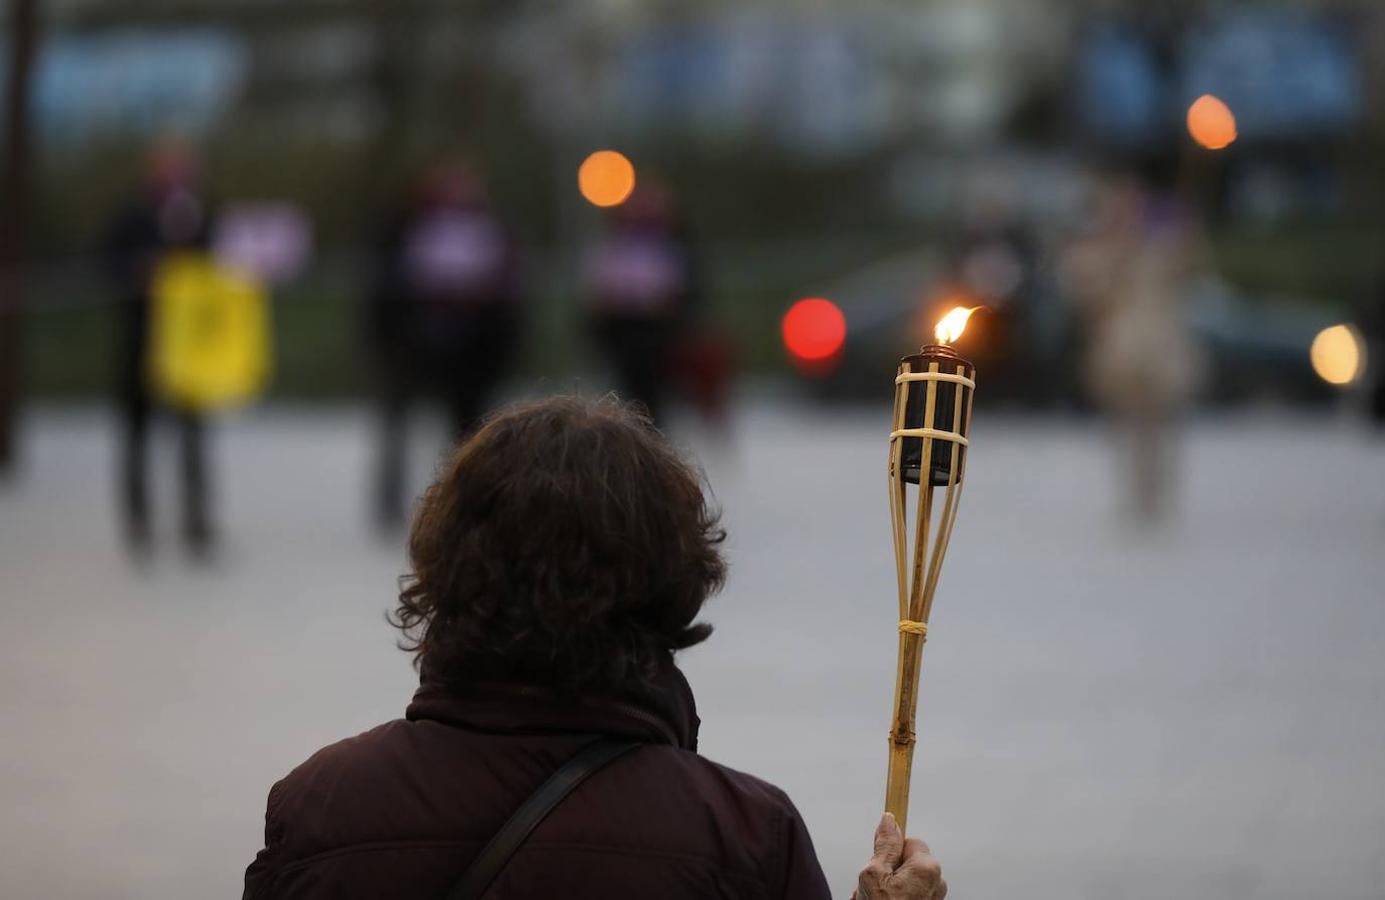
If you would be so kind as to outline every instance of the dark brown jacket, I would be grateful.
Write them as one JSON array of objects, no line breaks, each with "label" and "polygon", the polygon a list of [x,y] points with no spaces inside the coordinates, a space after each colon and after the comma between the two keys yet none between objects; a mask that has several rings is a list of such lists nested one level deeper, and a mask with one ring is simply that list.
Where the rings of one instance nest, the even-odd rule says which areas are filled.
[{"label": "dark brown jacket", "polygon": [[805,826],[788,797],[775,786],[704,759],[695,752],[698,721],[685,680],[671,667],[657,692],[633,700],[567,701],[546,690],[513,686],[477,686],[459,692],[424,681],[405,717],[320,750],[269,791],[264,847],[246,872],[245,898],[442,898],[491,836],[528,795],[592,735],[628,736],[645,743],[584,783],[545,820],[514,857],[486,896],[497,898],[827,898],[829,893]]}]

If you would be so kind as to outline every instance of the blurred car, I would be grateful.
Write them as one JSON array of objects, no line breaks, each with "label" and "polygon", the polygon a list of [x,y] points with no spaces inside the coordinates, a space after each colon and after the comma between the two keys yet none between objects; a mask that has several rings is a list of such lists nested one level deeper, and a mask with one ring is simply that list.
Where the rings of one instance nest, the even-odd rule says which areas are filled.
[{"label": "blurred car", "polygon": [[1228,404],[1265,400],[1306,403],[1323,401],[1333,396],[1333,389],[1314,374],[1309,355],[1309,347],[1321,330],[1343,319],[1322,305],[1298,298],[1265,296],[1255,298],[1239,292],[1217,279],[1206,279],[1193,285],[1188,307],[1189,324],[1208,354],[1209,371],[1202,395],[1211,403]]},{"label": "blurred car", "polygon": [[[1329,308],[1304,299],[1245,295],[1218,279],[1210,278],[1192,282],[1186,312],[1188,325],[1207,354],[1208,371],[1201,395],[1209,404],[1228,405],[1264,400],[1297,403],[1323,402],[1334,390],[1315,375],[1309,359],[1309,347],[1320,330],[1343,319]],[[811,393],[824,400],[857,400],[887,397],[897,359],[932,341],[932,325],[954,305],[975,305],[979,292],[948,276],[942,253],[925,250],[873,263],[818,290],[838,304],[847,319],[847,339],[833,367],[818,370],[808,377]],[[978,392],[978,403],[1039,407],[1066,405],[1085,408],[1087,403],[1078,379],[1083,352],[1079,321],[1046,279],[1039,278],[1023,304],[986,310],[974,315],[958,345],[959,351],[977,364],[986,389]]]}]

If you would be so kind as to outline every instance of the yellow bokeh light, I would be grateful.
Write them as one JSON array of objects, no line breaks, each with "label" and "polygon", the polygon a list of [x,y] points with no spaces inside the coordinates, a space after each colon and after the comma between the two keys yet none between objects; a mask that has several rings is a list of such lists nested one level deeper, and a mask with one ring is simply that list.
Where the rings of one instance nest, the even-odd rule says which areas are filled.
[{"label": "yellow bokeh light", "polygon": [[1209,150],[1222,150],[1236,140],[1238,135],[1235,118],[1231,110],[1222,100],[1211,94],[1204,94],[1192,103],[1187,112],[1187,126],[1190,136],[1200,145]]},{"label": "yellow bokeh light", "polygon": [[626,156],[614,150],[600,150],[589,155],[580,166],[578,173],[578,183],[581,194],[589,202],[598,207],[614,207],[625,201],[633,191],[636,179],[634,166]]},{"label": "yellow bokeh light", "polygon": [[1358,332],[1350,325],[1338,324],[1324,329],[1314,338],[1310,350],[1310,359],[1315,373],[1326,382],[1335,385],[1348,385],[1357,380],[1364,369],[1365,357],[1364,343]]}]

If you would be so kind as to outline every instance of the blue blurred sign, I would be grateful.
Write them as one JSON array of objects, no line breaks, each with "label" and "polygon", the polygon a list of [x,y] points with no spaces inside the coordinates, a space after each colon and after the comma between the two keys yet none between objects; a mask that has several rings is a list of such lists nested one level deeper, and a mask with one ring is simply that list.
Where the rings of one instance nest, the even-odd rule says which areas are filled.
[{"label": "blue blurred sign", "polygon": [[1342,133],[1357,123],[1362,107],[1362,82],[1355,48],[1342,31],[1310,16],[1287,13],[1250,13],[1227,17],[1207,29],[1193,33],[1185,42],[1179,100],[1185,105],[1203,93],[1214,93],[1233,109],[1240,134],[1246,138],[1317,137]]},{"label": "blue blurred sign", "polygon": [[246,79],[249,67],[249,52],[243,41],[229,31],[202,28],[152,32],[133,30],[90,36],[55,37],[42,46],[34,79],[34,105],[36,124],[44,132],[64,138],[78,138],[102,131],[149,133],[171,129],[192,133],[204,131],[227,111]]},{"label": "blue blurred sign", "polygon": [[1358,49],[1344,31],[1325,18],[1290,12],[1259,12],[1224,16],[1180,36],[1160,59],[1155,36],[1132,25],[1103,25],[1088,32],[1077,53],[1077,115],[1085,134],[1109,144],[1136,146],[1169,140],[1182,126],[1185,110],[1199,95],[1213,93],[1232,108],[1242,140],[1337,136],[1354,126],[1362,114],[1363,90]]},{"label": "blue blurred sign", "polygon": [[1164,121],[1164,86],[1150,46],[1138,32],[1118,27],[1105,27],[1092,31],[1079,49],[1077,63],[1078,81],[1077,100],[1079,121],[1086,132],[1113,144],[1139,144],[1156,138]]}]

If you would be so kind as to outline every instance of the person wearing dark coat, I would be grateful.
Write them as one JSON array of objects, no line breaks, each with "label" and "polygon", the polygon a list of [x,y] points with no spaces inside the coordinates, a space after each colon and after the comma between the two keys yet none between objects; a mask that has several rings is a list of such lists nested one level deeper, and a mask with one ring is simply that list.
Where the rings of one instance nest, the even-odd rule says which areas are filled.
[{"label": "person wearing dark coat", "polygon": [[1381,279],[1375,286],[1361,317],[1362,329],[1364,333],[1366,365],[1365,375],[1366,379],[1365,389],[1369,419],[1375,428],[1385,430],[1385,367],[1378,362],[1385,358],[1385,279]]},{"label": "person wearing dark coat", "polygon": [[662,188],[641,186],[623,204],[610,211],[606,231],[589,250],[582,262],[582,279],[588,329],[599,350],[613,370],[617,388],[626,399],[641,405],[658,424],[664,425],[666,401],[673,383],[675,357],[684,338],[688,335],[696,306],[701,302],[697,266],[690,241],[671,194]]},{"label": "person wearing dark coat", "polygon": [[[126,544],[137,557],[149,553],[152,535],[148,467],[148,448],[151,425],[159,406],[149,385],[151,282],[161,260],[172,251],[207,247],[212,211],[201,187],[196,160],[189,148],[174,140],[158,145],[150,155],[144,184],[117,214],[106,232],[103,251],[106,269],[118,293],[116,402],[121,424],[120,509]],[[204,418],[193,409],[167,409],[176,422],[181,444],[182,532],[189,549],[200,557],[210,550],[212,539]]]},{"label": "person wearing dark coat", "polygon": [[[597,739],[625,741],[625,751],[566,795],[502,863],[485,896],[500,898],[828,898],[828,887],[803,820],[786,794],[766,781],[710,761],[698,753],[698,717],[690,687],[674,663],[674,652],[704,640],[712,629],[695,619],[724,576],[717,516],[706,504],[700,481],[645,417],[616,402],[557,398],[504,411],[458,448],[424,499],[410,535],[411,570],[392,618],[419,662],[420,686],[402,718],[322,749],[271,788],[267,804],[264,847],[245,873],[245,900],[369,897],[445,898],[507,822],[546,780]],[[940,900],[947,892],[936,861],[921,841],[905,838],[888,815],[875,833],[875,854],[861,874],[856,897]]]},{"label": "person wearing dark coat", "polygon": [[387,531],[404,524],[406,433],[409,408],[423,395],[438,396],[446,407],[454,437],[464,436],[486,411],[494,391],[515,356],[520,334],[521,316],[517,245],[488,202],[483,184],[465,168],[444,165],[426,175],[407,208],[395,217],[378,240],[374,285],[367,300],[366,329],[378,376],[381,442],[376,479],[375,515]]}]

